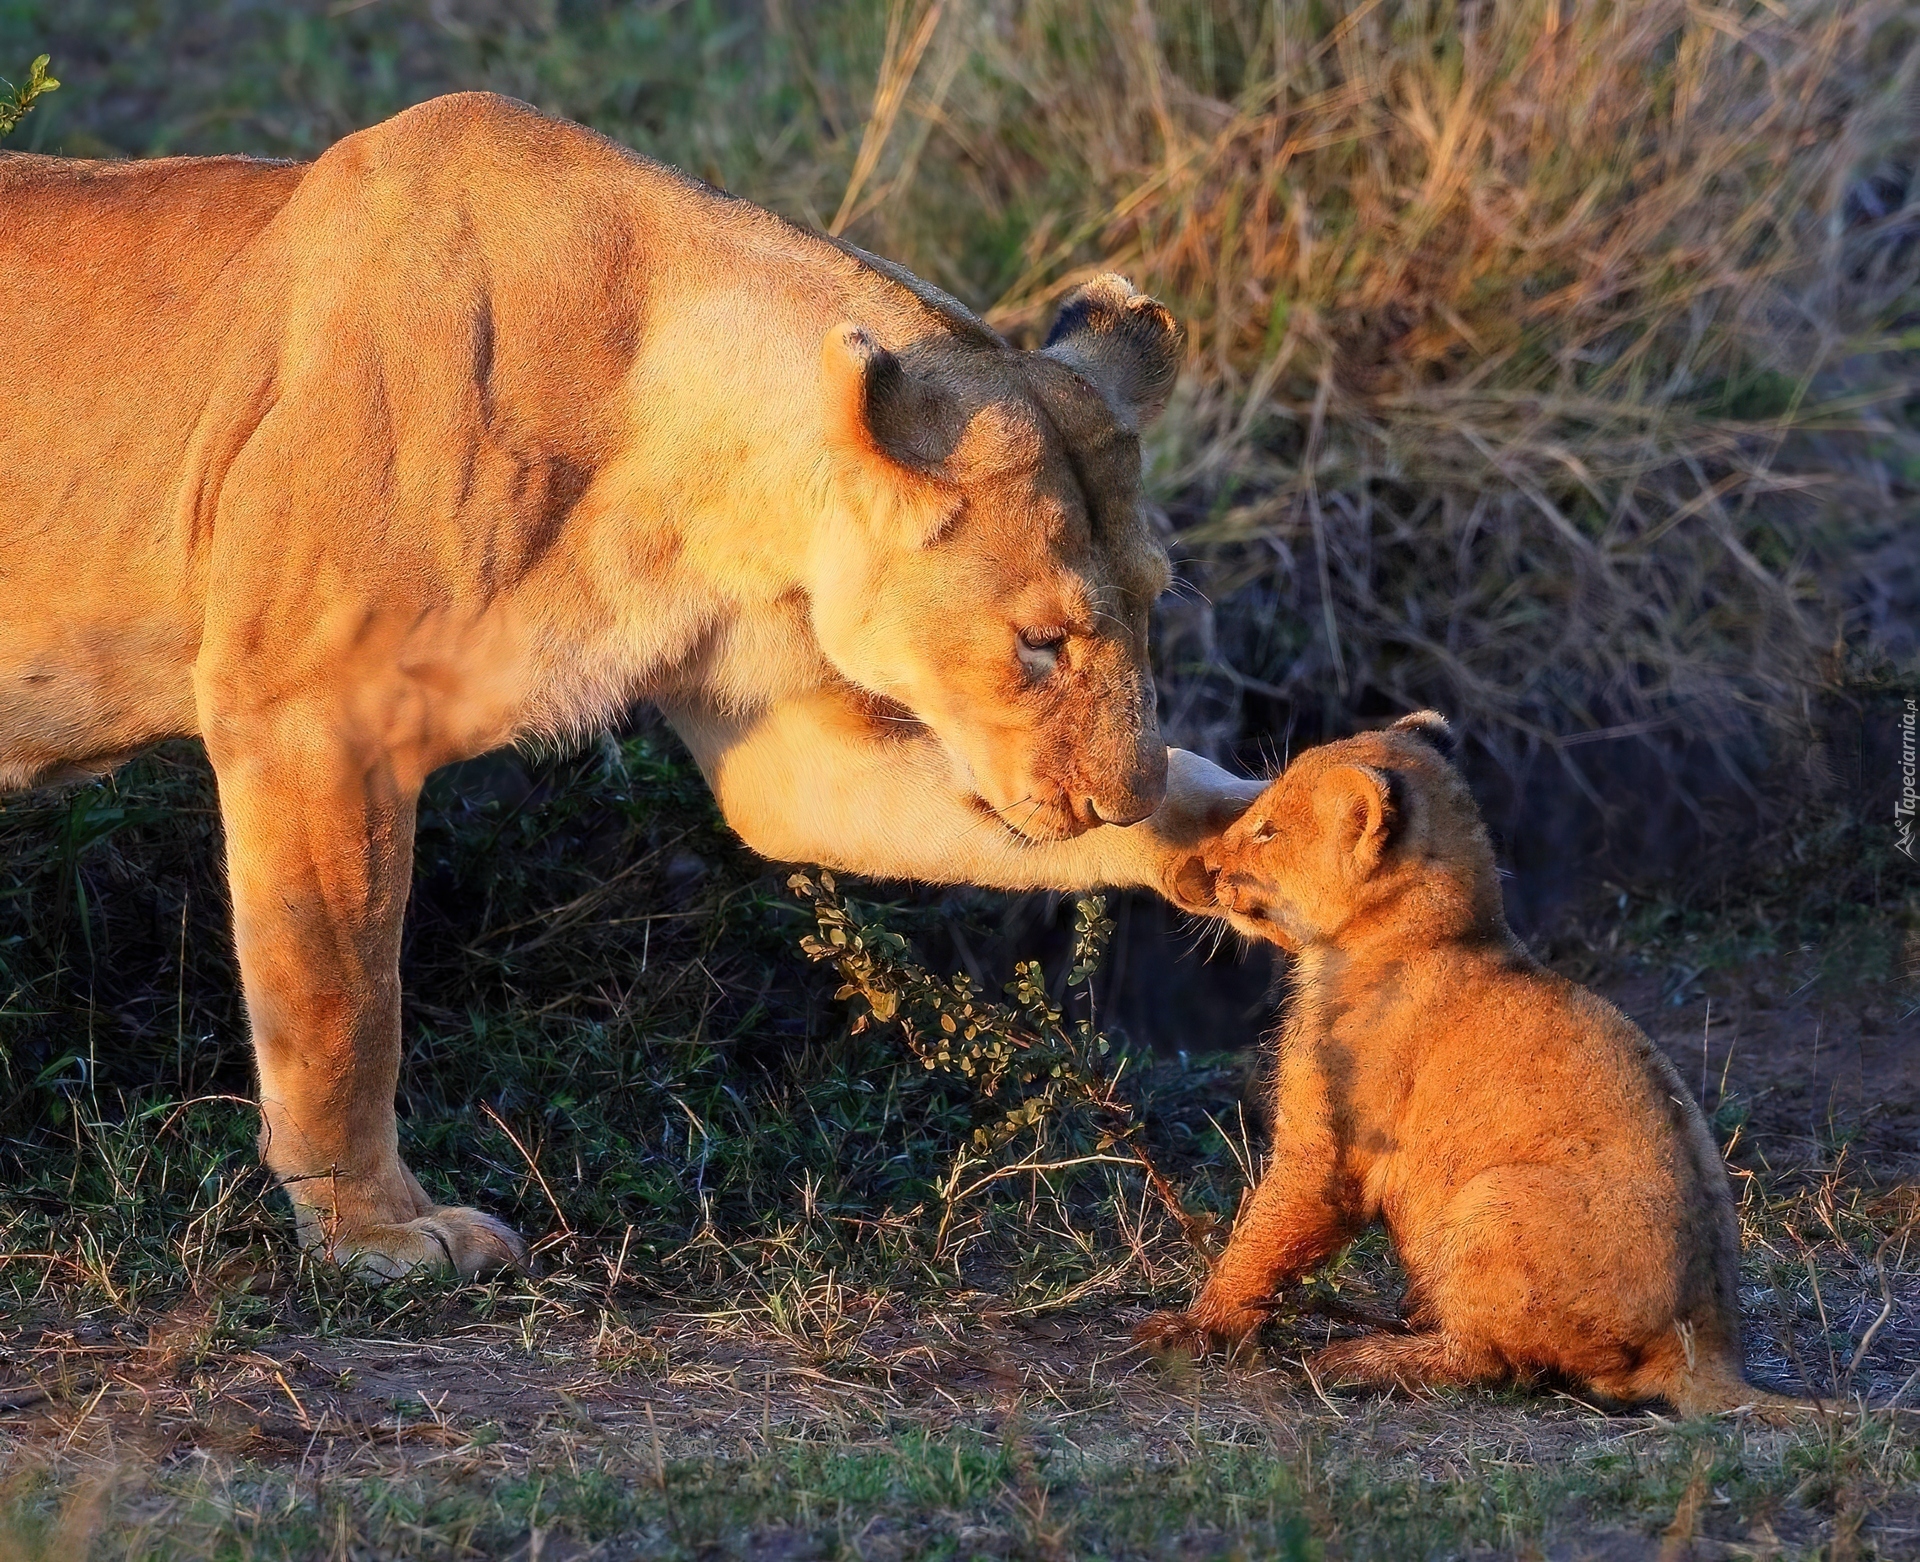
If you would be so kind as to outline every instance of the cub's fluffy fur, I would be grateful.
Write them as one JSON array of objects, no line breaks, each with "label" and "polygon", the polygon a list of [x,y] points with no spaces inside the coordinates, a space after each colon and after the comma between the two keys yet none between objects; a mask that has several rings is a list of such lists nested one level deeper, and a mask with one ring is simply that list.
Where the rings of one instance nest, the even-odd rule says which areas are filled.
[{"label": "cub's fluffy fur", "polygon": [[1737,1226],[1725,1169],[1702,1116],[1669,1063],[1628,1018],[1593,994],[1536,964],[1506,926],[1489,838],[1463,779],[1448,761],[1451,736],[1442,718],[1423,712],[1390,728],[1304,753],[1203,853],[1220,909],[1241,930],[1295,952],[1294,996],[1279,1038],[1272,1161],[1192,1311],[1147,1319],[1139,1337],[1159,1349],[1239,1342],[1264,1319],[1276,1287],[1309,1271],[1375,1218],[1384,1219],[1410,1276],[1410,1333],[1378,1332],[1327,1347],[1312,1364],[1321,1378],[1350,1384],[1418,1386],[1556,1375],[1614,1401],[1666,1400],[1687,1414],[1780,1400],[1743,1382],[1737,1305]]}]

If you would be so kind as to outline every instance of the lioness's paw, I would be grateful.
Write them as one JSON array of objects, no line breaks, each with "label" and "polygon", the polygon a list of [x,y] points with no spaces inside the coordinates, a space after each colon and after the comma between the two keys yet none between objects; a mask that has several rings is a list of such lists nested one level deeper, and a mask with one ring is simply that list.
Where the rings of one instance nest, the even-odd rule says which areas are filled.
[{"label": "lioness's paw", "polygon": [[327,1248],[328,1256],[342,1268],[383,1279],[396,1279],[415,1272],[449,1272],[466,1279],[505,1268],[525,1268],[528,1255],[527,1245],[519,1235],[499,1220],[473,1208],[444,1206],[402,1223],[369,1226],[338,1234]]},{"label": "lioness's paw", "polygon": [[1153,819],[1157,831],[1170,845],[1192,849],[1227,829],[1265,789],[1267,782],[1236,776],[1194,752],[1169,748],[1168,791]]}]

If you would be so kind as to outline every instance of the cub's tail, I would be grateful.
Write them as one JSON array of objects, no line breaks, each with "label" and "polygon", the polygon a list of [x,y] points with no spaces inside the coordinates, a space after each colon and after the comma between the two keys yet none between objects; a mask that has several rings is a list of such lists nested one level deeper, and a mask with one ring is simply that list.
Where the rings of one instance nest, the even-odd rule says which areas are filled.
[{"label": "cub's tail", "polygon": [[1813,1414],[1822,1408],[1814,1401],[1760,1389],[1747,1383],[1736,1365],[1731,1363],[1703,1364],[1695,1371],[1684,1370],[1659,1388],[1660,1397],[1666,1398],[1683,1416],[1690,1417],[1733,1412],[1749,1408],[1774,1414],[1792,1413]]},{"label": "cub's tail", "polygon": [[1745,1380],[1738,1350],[1716,1341],[1699,1339],[1688,1330],[1676,1330],[1647,1353],[1624,1386],[1629,1392],[1618,1396],[1627,1400],[1665,1399],[1684,1417],[1722,1414],[1751,1408],[1771,1419],[1788,1415],[1817,1413],[1822,1408],[1817,1402],[1755,1387]]}]

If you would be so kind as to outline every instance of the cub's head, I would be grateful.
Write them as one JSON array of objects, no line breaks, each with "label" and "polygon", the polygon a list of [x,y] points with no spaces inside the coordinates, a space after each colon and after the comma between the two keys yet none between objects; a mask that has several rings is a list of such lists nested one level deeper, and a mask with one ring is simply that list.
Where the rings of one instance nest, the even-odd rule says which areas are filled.
[{"label": "cub's head", "polygon": [[1465,782],[1451,763],[1454,739],[1446,720],[1431,711],[1414,713],[1387,728],[1303,752],[1203,854],[1217,904],[1239,930],[1289,949],[1346,942],[1391,928],[1405,934],[1443,937],[1478,930],[1505,935],[1497,873],[1487,833]]},{"label": "cub's head", "polygon": [[1043,350],[1022,353],[989,341],[942,339],[891,352],[851,325],[830,332],[823,347],[823,387],[834,504],[843,524],[822,528],[812,567],[814,628],[827,655],[849,681],[902,707],[943,741],[961,783],[1013,829],[1036,840],[1066,837],[1101,822],[1128,824],[1151,814],[1166,789],[1166,766],[1147,655],[1148,610],[1170,575],[1141,503],[1139,429],[1162,409],[1178,365],[1179,332],[1169,313],[1117,276],[1101,276],[1066,301]]}]

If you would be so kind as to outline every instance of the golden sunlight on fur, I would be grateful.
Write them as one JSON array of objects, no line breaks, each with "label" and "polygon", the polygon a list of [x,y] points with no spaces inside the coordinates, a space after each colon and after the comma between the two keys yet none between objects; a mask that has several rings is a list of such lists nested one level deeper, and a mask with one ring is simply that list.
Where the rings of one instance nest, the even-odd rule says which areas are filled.
[{"label": "golden sunlight on fur", "polygon": [[1239,1343],[1263,1322],[1277,1288],[1309,1272],[1375,1219],[1384,1220],[1410,1278],[1408,1334],[1379,1332],[1327,1346],[1308,1364],[1322,1380],[1357,1385],[1418,1387],[1555,1376],[1615,1402],[1664,1399],[1687,1414],[1786,1401],[1743,1382],[1737,1299],[1738,1230],[1726,1171],[1704,1119],[1667,1060],[1627,1018],[1595,995],[1537,965],[1507,927],[1489,839],[1465,783],[1448,760],[1448,724],[1427,712],[1300,756],[1203,855],[1221,909],[1241,931],[1294,952],[1293,993],[1278,1040],[1271,1160],[1192,1311],[1146,1319],[1136,1337],[1159,1350]]},{"label": "golden sunlight on fur", "polygon": [[1015,887],[1174,886],[1194,844],[1259,790],[1160,742],[1146,654],[1147,610],[1169,575],[1141,504],[1138,430],[1164,404],[1181,348],[1168,312],[1109,274],[1068,298],[1043,351],[1016,351],[957,303],[892,267],[504,98],[466,94],[434,100],[342,141],[309,166],[215,157],[115,163],[0,157],[3,325],[35,365],[0,388],[0,459],[14,498],[0,542],[0,788],[99,773],[159,738],[200,734],[218,774],[240,965],[261,1083],[263,1154],[294,1200],[302,1244],[385,1274],[444,1264],[466,1274],[523,1256],[521,1240],[487,1215],[433,1203],[400,1159],[394,1108],[400,1053],[399,949],[419,786],[435,768],[526,736],[583,733],[643,699],[659,704],[695,754],[733,827],[759,852],[880,875]]}]

